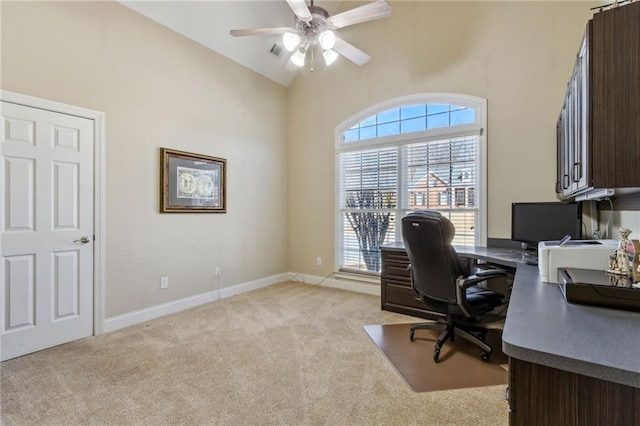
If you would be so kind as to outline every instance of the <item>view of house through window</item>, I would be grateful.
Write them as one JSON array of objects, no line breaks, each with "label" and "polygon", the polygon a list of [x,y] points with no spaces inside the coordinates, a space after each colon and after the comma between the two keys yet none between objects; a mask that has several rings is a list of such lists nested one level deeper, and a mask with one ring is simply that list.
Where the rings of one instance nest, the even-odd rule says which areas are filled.
[{"label": "view of house through window", "polygon": [[[421,103],[412,102],[403,105],[399,99],[391,109],[388,103],[355,123],[347,121],[338,131],[337,158],[338,182],[338,247],[339,269],[354,272],[380,273],[380,245],[402,240],[399,219],[408,212],[419,209],[438,210],[452,221],[456,228],[454,245],[484,245],[484,220],[481,216],[484,196],[481,185],[484,168],[482,157],[484,102],[472,97],[451,95],[451,99],[425,94],[420,97]],[[438,102],[429,102],[432,97]]]}]

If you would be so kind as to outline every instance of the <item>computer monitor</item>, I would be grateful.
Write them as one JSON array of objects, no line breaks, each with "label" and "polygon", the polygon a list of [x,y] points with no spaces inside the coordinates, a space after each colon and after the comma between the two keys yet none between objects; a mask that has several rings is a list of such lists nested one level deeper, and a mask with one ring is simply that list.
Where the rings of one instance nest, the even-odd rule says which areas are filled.
[{"label": "computer monitor", "polygon": [[568,235],[574,240],[582,239],[582,212],[581,203],[545,202],[528,202],[526,203],[512,203],[512,213],[511,240],[526,243],[526,248],[537,248],[538,242],[543,241],[557,241]]}]

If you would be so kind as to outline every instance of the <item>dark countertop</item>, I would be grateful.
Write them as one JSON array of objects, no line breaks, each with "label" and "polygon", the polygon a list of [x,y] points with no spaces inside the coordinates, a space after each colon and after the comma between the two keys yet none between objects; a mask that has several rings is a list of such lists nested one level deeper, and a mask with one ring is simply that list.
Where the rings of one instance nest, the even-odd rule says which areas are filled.
[{"label": "dark countertop", "polygon": [[[495,264],[515,269],[519,263],[525,262],[529,260],[533,260],[537,261],[537,256],[521,250],[515,249],[487,247],[465,246],[455,246],[455,249],[459,256],[464,257],[471,257],[486,261]],[[405,252],[404,242],[394,242],[396,243],[386,244],[380,247],[386,250],[393,251]]]},{"label": "dark countertop", "polygon": [[640,388],[640,313],[629,311],[567,303],[558,285],[542,282],[537,267],[520,263],[517,270],[511,295],[502,338],[504,353],[514,358],[638,388]]},{"label": "dark countertop", "polygon": [[[542,282],[538,267],[526,264],[529,255],[519,250],[481,247],[454,247],[461,257],[475,257],[491,263],[517,268],[503,331],[503,352],[510,357],[625,385],[640,388],[640,312],[629,311],[569,303],[565,299],[558,285]],[[405,252],[402,241],[381,247],[387,250]]]}]

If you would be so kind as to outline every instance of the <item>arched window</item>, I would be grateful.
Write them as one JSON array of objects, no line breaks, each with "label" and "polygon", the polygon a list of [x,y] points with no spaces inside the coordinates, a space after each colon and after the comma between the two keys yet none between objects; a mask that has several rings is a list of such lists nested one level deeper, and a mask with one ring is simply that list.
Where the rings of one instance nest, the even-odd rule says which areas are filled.
[{"label": "arched window", "polygon": [[407,212],[418,209],[438,210],[456,225],[456,233],[453,243],[457,245],[486,245],[486,208],[485,204],[486,164],[486,142],[483,135],[486,127],[486,100],[472,96],[439,93],[414,95],[390,100],[371,107],[355,115],[336,128],[337,178],[337,246],[339,269],[344,271],[380,273],[380,245],[402,240],[400,227],[395,224]]}]

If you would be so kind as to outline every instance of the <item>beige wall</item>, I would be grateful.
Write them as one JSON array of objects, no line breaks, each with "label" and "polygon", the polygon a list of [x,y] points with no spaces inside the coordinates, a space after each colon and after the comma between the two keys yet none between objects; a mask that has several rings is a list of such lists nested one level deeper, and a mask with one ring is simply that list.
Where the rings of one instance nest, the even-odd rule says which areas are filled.
[{"label": "beige wall", "polygon": [[[509,204],[514,201],[554,200],[555,124],[567,81],[592,2],[416,2],[391,0],[393,17],[341,30],[341,36],[373,55],[365,67],[357,67],[342,58],[329,69],[317,62],[314,73],[304,70],[288,90],[216,54],[115,3],[2,2],[2,89],[106,112],[106,233],[107,317],[216,289],[213,267],[222,267],[222,287],[289,271],[323,275],[333,271],[335,230],[334,127],[375,102],[424,91],[461,93],[488,98],[488,237],[509,238]],[[158,147],[166,147],[228,158],[228,213],[223,215],[158,214]],[[170,289],[159,290],[159,277],[170,276]],[[324,259],[323,267],[314,266],[317,255]],[[343,11],[357,5],[344,1]]]},{"label": "beige wall", "polygon": [[[368,64],[360,68],[341,58],[328,70],[319,62],[314,73],[303,72],[290,88],[289,131],[289,266],[291,270],[324,276],[334,268],[335,222],[334,129],[338,124],[371,105],[404,95],[425,92],[452,92],[482,97],[488,99],[488,238],[510,238],[510,203],[517,201],[555,201],[555,127],[565,89],[587,20],[592,16],[592,2],[471,2],[391,1],[393,12],[392,17],[343,30],[341,36],[373,56]],[[323,267],[314,266],[317,255],[326,259]],[[354,3],[344,2],[343,9],[354,7]]]},{"label": "beige wall", "polygon": [[[116,3],[110,2],[6,2],[2,1],[2,89],[101,111],[106,114],[106,312],[108,317],[217,289],[218,282],[214,279],[214,266],[222,267],[221,287],[242,283],[287,271],[286,233],[287,229],[286,144],[287,90]],[[228,214],[158,214],[159,150],[160,146],[226,158],[228,162]],[[170,277],[169,290],[159,290],[160,276]]]},{"label": "beige wall", "polygon": [[629,228],[632,232],[629,238],[632,239],[640,239],[640,211],[624,211],[614,212],[611,214],[605,209],[601,210],[600,219],[601,230],[607,229],[606,225],[609,224],[608,230],[609,234],[606,238],[620,239],[619,231],[621,227]]}]

